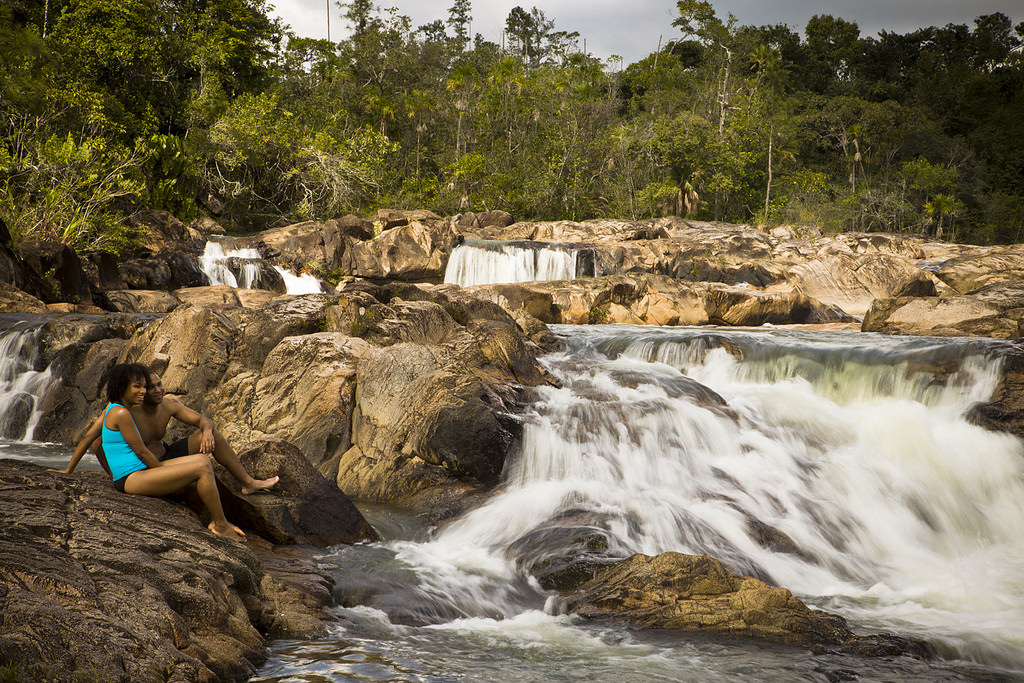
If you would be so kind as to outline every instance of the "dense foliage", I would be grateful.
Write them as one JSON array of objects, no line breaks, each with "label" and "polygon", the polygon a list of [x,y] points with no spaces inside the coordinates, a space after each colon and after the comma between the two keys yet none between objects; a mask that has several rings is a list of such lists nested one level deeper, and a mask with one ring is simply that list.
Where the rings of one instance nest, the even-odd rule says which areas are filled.
[{"label": "dense foliage", "polygon": [[678,1],[673,37],[646,58],[628,66],[616,57],[605,63],[579,51],[579,34],[560,30],[541,10],[516,7],[507,18],[503,46],[470,35],[471,1],[455,0],[446,17],[415,28],[408,17],[365,0],[339,3],[351,33],[338,43],[296,37],[267,15],[266,0],[11,0],[0,7],[0,213],[16,239],[60,239],[82,251],[117,250],[132,238],[123,218],[143,207],[166,209],[187,220],[204,212],[238,230],[388,207],[429,207],[441,213],[501,207],[522,219],[636,218],[669,213],[740,222],[813,222],[835,230],[915,231],[980,243],[1024,239],[1024,27],[997,13],[963,24],[862,38],[856,24],[827,15],[811,17],[802,36],[785,26],[744,26],[718,17],[709,1]]}]

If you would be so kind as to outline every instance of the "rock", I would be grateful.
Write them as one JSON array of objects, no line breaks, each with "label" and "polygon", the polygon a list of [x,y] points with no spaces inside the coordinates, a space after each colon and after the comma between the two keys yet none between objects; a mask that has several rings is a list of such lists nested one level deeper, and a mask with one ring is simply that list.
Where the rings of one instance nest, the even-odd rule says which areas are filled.
[{"label": "rock", "polygon": [[902,297],[876,300],[863,319],[862,331],[894,334],[916,334],[942,336],[959,335],[984,336],[1008,339],[1014,339],[1024,336],[1024,281],[988,284],[970,295],[952,295],[933,297]]},{"label": "rock", "polygon": [[626,322],[638,324],[683,325],[719,324],[743,326],[757,326],[767,323],[780,324],[835,322],[851,319],[842,312],[793,291],[762,291],[754,288],[713,284],[695,284],[655,275],[641,274],[619,275],[579,280],[479,286],[466,289],[470,292],[500,304],[511,313],[522,310],[544,323],[568,323],[573,324]]},{"label": "rock", "polygon": [[586,619],[622,621],[634,628],[653,628],[742,637],[808,648],[829,647],[869,654],[873,642],[889,656],[895,653],[922,656],[930,654],[925,646],[889,635],[861,637],[853,634],[841,617],[810,609],[784,588],[770,586],[757,579],[733,574],[714,558],[669,552],[655,556],[637,555],[607,567],[568,598],[568,610]]},{"label": "rock", "polygon": [[907,261],[887,254],[873,254],[859,257],[846,254],[837,254],[796,266],[791,273],[791,282],[797,292],[837,308],[851,315],[865,315],[873,300],[905,296],[935,296],[936,292],[933,276],[912,265]]},{"label": "rock", "polygon": [[349,274],[364,278],[438,282],[443,278],[444,268],[451,250],[461,238],[449,224],[439,221],[428,223],[413,221],[398,227],[386,229],[371,241],[363,242],[350,241],[341,262],[341,269]]},{"label": "rock", "polygon": [[403,226],[408,225],[410,221],[409,217],[402,211],[391,209],[380,209],[374,222],[376,228],[375,232],[378,234],[391,229]]},{"label": "rock", "polygon": [[180,304],[179,300],[169,292],[158,290],[110,290],[105,293],[108,304],[113,310],[121,312],[159,314],[171,312]]},{"label": "rock", "polygon": [[1024,244],[979,249],[974,252],[958,256],[943,262],[934,269],[934,274],[957,293],[969,294],[989,285],[999,283],[1008,283],[1024,281]]},{"label": "rock", "polygon": [[221,494],[227,518],[246,529],[251,529],[277,544],[305,544],[321,547],[379,540],[378,535],[344,493],[315,469],[296,446],[282,440],[264,440],[248,444],[238,455],[240,461],[249,473],[260,479],[279,476],[280,480],[272,490],[246,495],[241,495],[241,484],[220,465],[215,466],[221,488],[231,492]]},{"label": "rock", "polygon": [[[140,330],[129,342],[122,353],[121,361],[145,363],[161,374],[166,392],[182,397],[186,404],[200,403],[221,381],[231,353],[235,327],[227,317],[217,311],[188,304],[183,304],[163,318]],[[155,358],[165,359],[163,364],[152,363]]]},{"label": "rock", "polygon": [[375,235],[373,222],[350,214],[337,220],[338,227],[342,235],[358,240],[367,240],[372,239]]},{"label": "rock", "polygon": [[184,288],[171,293],[182,302],[209,309],[227,309],[241,306],[238,290],[227,285],[215,285],[211,286]]},{"label": "rock", "polygon": [[1024,341],[1019,339],[1013,343],[997,350],[998,357],[994,360],[1002,364],[1001,378],[989,402],[974,406],[968,415],[968,420],[994,430],[1005,431],[1024,439]]},{"label": "rock", "polygon": [[307,263],[316,263],[326,272],[339,268],[345,247],[342,230],[338,221],[330,220],[323,223],[309,221],[264,231],[250,239],[264,258],[281,262],[289,266],[291,270],[298,272],[303,270]]},{"label": "rock", "polygon": [[116,288],[139,289],[157,289],[168,290],[189,287],[201,287],[209,284],[209,279],[203,272],[194,253],[177,250],[166,249],[160,252],[129,260],[119,263],[117,269],[121,284]]},{"label": "rock", "polygon": [[17,461],[0,460],[0,661],[12,664],[26,680],[153,680],[195,681],[238,680],[250,677],[267,656],[265,633],[309,638],[323,628],[330,590],[313,591],[314,584],[330,582],[310,558],[291,557],[291,571],[282,571],[259,560],[270,551],[254,534],[249,547],[211,534],[188,508],[168,500],[118,493],[103,473],[66,475]]},{"label": "rock", "polygon": [[18,254],[25,266],[36,274],[45,287],[39,296],[46,302],[92,303],[92,291],[80,260],[75,252],[64,243],[35,240],[25,240],[18,246]]},{"label": "rock", "polygon": [[344,452],[351,446],[352,407],[355,389],[357,363],[372,348],[365,341],[329,332],[285,337],[269,353],[262,367],[249,412],[249,423],[255,430],[290,441],[300,448],[315,464]]},{"label": "rock", "polygon": [[163,210],[144,209],[134,213],[127,222],[142,233],[141,242],[141,254],[155,254],[169,249],[175,251],[184,249],[194,254],[200,251],[205,240],[200,232],[185,224],[170,213]]},{"label": "rock", "polygon": [[514,221],[513,217],[507,212],[500,210],[489,210],[475,214],[476,222],[480,228],[494,227],[503,228],[512,225]]},{"label": "rock", "polygon": [[46,304],[39,299],[25,292],[6,282],[0,281],[0,313],[44,313],[48,311]]}]

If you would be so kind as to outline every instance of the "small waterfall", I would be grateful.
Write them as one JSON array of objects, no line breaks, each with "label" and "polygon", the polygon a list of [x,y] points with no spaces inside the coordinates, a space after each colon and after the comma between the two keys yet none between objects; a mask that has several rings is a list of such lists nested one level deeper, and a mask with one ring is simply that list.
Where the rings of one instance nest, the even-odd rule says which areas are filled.
[{"label": "small waterfall", "polygon": [[445,271],[444,282],[465,287],[476,285],[553,280],[565,280],[596,275],[595,259],[592,249],[575,245],[535,242],[518,242],[514,243],[474,240],[470,240],[455,248],[450,257]]},{"label": "small waterfall", "polygon": [[48,367],[42,371],[35,369],[39,363],[40,336],[42,327],[38,325],[29,327],[20,324],[0,335],[0,438],[18,441],[30,441],[41,416],[37,406],[51,383],[51,375]]},{"label": "small waterfall", "polygon": [[789,588],[807,602],[850,618],[855,627],[919,637],[939,646],[945,655],[1020,670],[1024,664],[1024,443],[1013,435],[986,431],[965,419],[971,406],[990,397],[1001,374],[993,340],[949,340],[838,333],[756,332],[620,327],[606,329],[554,327],[570,348],[544,360],[563,387],[542,387],[535,414],[527,417],[520,456],[507,464],[503,489],[485,505],[446,526],[430,543],[393,543],[399,557],[418,570],[423,591],[452,600],[465,614],[511,617],[535,606],[537,597],[525,591],[520,573],[524,566],[545,567],[568,555],[566,539],[591,538],[606,559],[671,551],[714,556],[735,570]]},{"label": "small waterfall", "polygon": [[[262,258],[255,248],[231,248],[225,251],[224,246],[217,241],[211,240],[206,243],[203,254],[198,259],[201,268],[210,280],[211,285],[223,285],[245,289],[259,287],[261,283],[260,268]],[[319,293],[323,291],[319,279],[312,275],[307,274],[297,275],[280,266],[274,266],[274,270],[281,275],[285,283],[287,294]],[[237,278],[228,265],[229,259],[241,260],[239,276]]]}]

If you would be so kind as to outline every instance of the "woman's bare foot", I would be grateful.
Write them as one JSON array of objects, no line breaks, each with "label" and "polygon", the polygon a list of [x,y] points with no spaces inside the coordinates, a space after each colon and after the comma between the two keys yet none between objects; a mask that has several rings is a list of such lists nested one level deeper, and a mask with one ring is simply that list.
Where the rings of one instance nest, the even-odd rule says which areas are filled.
[{"label": "woman's bare foot", "polygon": [[248,495],[260,491],[268,490],[277,484],[279,480],[279,476],[275,476],[268,479],[259,480],[253,479],[251,484],[242,487],[242,495]]},{"label": "woman's bare foot", "polygon": [[245,534],[241,529],[234,525],[227,522],[220,524],[212,522],[208,525],[208,529],[213,533],[242,543],[246,542]]}]

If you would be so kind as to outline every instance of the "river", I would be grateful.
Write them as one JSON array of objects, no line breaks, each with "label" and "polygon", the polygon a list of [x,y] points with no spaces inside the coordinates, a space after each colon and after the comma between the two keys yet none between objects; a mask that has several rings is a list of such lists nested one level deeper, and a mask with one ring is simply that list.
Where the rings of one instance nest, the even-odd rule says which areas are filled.
[{"label": "river", "polygon": [[[522,448],[488,503],[439,528],[428,528],[416,517],[383,507],[360,508],[385,539],[379,543],[328,549],[321,560],[336,578],[337,624],[315,641],[277,641],[256,680],[264,681],[944,681],[1024,681],[1024,446],[1019,438],[978,428],[966,419],[970,407],[989,398],[1000,376],[999,340],[908,337],[787,329],[658,328],[612,325],[551,327],[566,345],[543,361],[563,386],[542,388],[524,423]],[[930,642],[942,656],[939,660],[870,659],[838,654],[811,655],[807,650],[579,623],[525,571],[564,561],[565,540],[584,534],[608,558],[673,551],[715,556],[733,569],[785,587],[814,607],[841,614],[857,633],[889,632]],[[783,533],[793,547],[771,549],[758,542],[758,526]],[[15,452],[25,444],[4,442],[4,452]]]}]

